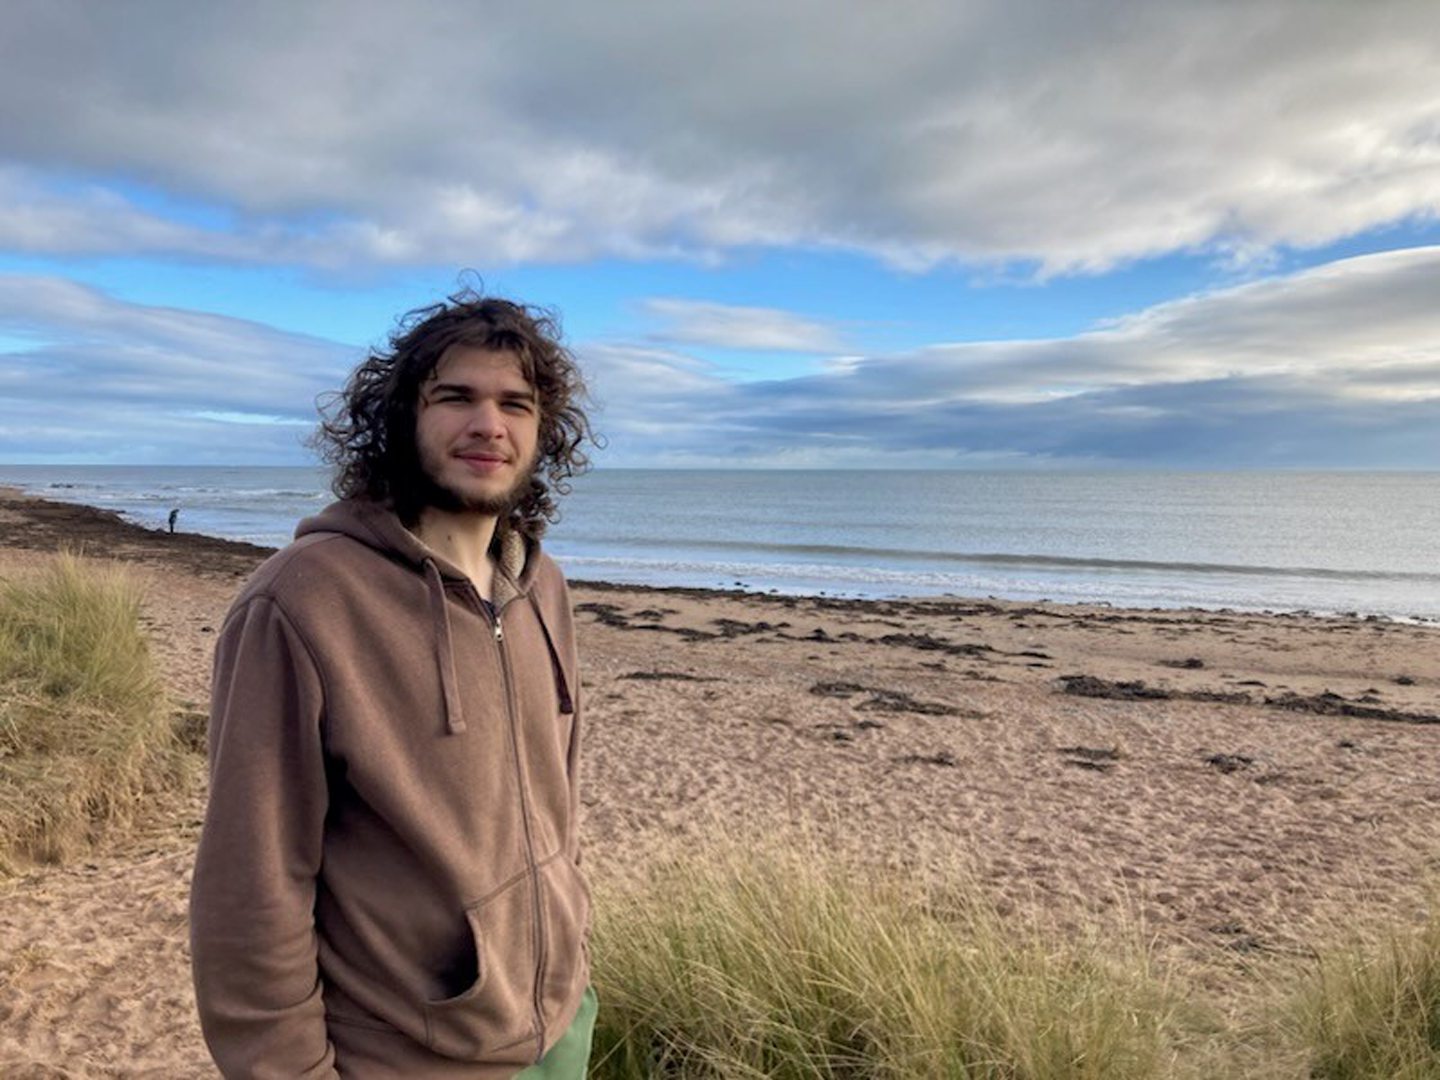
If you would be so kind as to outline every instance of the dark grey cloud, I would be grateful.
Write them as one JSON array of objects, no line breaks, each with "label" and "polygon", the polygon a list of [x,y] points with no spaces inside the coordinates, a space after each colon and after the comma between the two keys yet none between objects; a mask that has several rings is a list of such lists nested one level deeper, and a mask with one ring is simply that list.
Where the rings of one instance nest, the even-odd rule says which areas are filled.
[{"label": "dark grey cloud", "polygon": [[[9,198],[0,201],[0,241],[29,250],[133,249],[346,267],[359,263],[560,260],[602,255],[712,257],[739,246],[778,245],[854,249],[917,268],[939,260],[1034,260],[1046,272],[1105,268],[1125,259],[1202,248],[1250,261],[1276,245],[1318,245],[1363,229],[1440,212],[1440,8],[1424,0],[1355,3],[1098,0],[1045,6],[927,1],[836,8],[814,1],[703,6],[642,2],[489,6],[431,0],[399,5],[366,0],[210,5],[168,0],[115,4],[21,0],[0,10],[0,163],[9,163]],[[166,220],[126,197],[119,180],[232,210],[229,229]]]}]

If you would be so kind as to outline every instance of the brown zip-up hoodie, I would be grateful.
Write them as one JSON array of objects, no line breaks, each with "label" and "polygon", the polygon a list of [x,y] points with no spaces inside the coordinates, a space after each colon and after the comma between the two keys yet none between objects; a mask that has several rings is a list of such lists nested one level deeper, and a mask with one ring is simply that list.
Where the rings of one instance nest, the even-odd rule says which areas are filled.
[{"label": "brown zip-up hoodie", "polygon": [[210,733],[211,791],[190,897],[193,963],[201,1027],[225,1077],[508,1078],[538,1059],[571,1022],[587,982],[588,891],[578,868],[578,683],[572,617],[564,579],[553,562],[515,533],[505,534],[492,618],[466,575],[424,546],[383,506],[343,500],[299,525],[295,542],[267,561],[249,581],[228,615],[216,651]]}]

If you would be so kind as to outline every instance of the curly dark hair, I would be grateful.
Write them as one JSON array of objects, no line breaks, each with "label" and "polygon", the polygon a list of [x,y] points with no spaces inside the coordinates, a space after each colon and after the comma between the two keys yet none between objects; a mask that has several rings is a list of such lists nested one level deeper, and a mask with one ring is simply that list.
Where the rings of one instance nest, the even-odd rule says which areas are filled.
[{"label": "curly dark hair", "polygon": [[321,423],[310,443],[335,470],[331,487],[339,498],[363,497],[391,505],[408,525],[418,519],[426,489],[416,439],[416,418],[421,389],[449,348],[462,347],[509,352],[517,357],[523,375],[536,391],[539,409],[538,460],[528,488],[501,525],[538,539],[558,515],[554,496],[569,493],[568,479],[586,470],[590,463],[580,444],[596,441],[582,406],[587,392],[575,358],[562,343],[558,318],[554,313],[466,289],[437,304],[412,310],[399,320],[386,351],[374,351],[353,372],[344,390],[331,395],[321,406]]}]

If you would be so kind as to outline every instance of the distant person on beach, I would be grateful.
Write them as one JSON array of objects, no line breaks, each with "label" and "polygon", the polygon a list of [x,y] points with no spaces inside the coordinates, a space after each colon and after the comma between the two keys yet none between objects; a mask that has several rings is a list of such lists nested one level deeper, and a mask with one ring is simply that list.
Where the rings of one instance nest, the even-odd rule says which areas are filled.
[{"label": "distant person on beach", "polygon": [[217,645],[209,735],[210,796],[190,900],[193,967],[200,1021],[212,1054],[226,1077],[582,1078],[585,1074],[596,1008],[588,970],[589,903],[578,847],[579,684],[567,583],[538,543],[569,478],[588,464],[580,445],[590,437],[581,377],[552,317],[528,307],[467,292],[407,315],[388,344],[357,367],[314,440],[334,469],[335,504],[299,524],[294,542],[258,568],[230,611]]},{"label": "distant person on beach", "polygon": [[174,534],[176,525],[180,511],[178,508],[172,508],[168,515],[168,533]]}]

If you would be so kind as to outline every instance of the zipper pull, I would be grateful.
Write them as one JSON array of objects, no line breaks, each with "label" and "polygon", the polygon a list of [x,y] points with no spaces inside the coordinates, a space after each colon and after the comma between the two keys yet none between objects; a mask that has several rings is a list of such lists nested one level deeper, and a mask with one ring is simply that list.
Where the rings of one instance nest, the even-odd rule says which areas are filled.
[{"label": "zipper pull", "polygon": [[500,617],[497,611],[494,621],[494,635],[497,643],[503,643],[504,637]]}]

